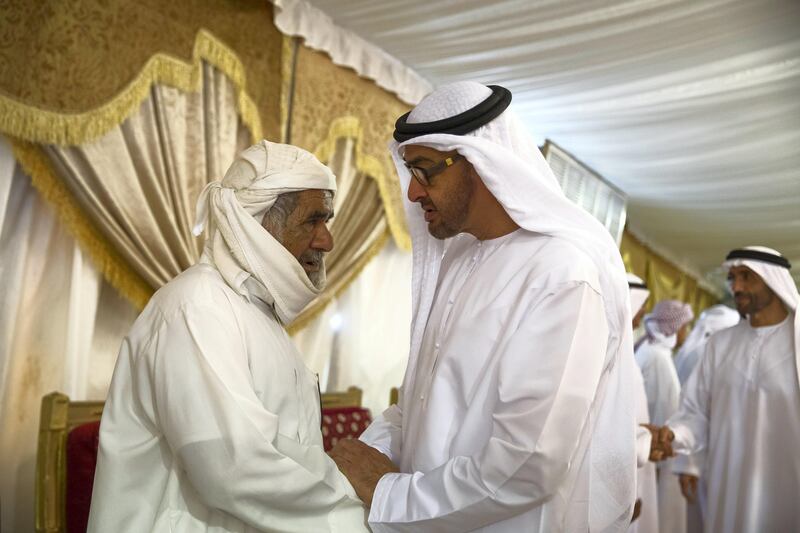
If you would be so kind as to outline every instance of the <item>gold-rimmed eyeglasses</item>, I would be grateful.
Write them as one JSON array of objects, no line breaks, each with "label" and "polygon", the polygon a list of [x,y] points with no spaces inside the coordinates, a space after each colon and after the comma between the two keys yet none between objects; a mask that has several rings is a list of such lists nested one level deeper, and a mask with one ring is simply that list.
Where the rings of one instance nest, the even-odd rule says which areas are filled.
[{"label": "gold-rimmed eyeglasses", "polygon": [[414,178],[424,187],[428,187],[432,177],[440,173],[460,160],[465,158],[460,153],[446,158],[438,163],[426,168],[414,166],[405,163],[406,167]]}]

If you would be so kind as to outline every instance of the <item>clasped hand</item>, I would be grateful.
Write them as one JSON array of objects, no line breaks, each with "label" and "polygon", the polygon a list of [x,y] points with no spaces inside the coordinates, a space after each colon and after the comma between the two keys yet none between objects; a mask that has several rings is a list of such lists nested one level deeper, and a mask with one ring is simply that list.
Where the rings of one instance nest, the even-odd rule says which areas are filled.
[{"label": "clasped hand", "polygon": [[658,462],[673,457],[675,454],[672,447],[672,443],[674,439],[674,433],[666,426],[660,427],[648,424],[641,424],[650,431],[652,438],[649,459],[654,462]]},{"label": "clasped hand", "polygon": [[385,474],[399,471],[396,465],[382,453],[359,440],[345,439],[339,441],[333,449],[329,452],[329,456],[334,460],[340,470],[350,482],[359,498],[370,508],[372,502],[374,491],[379,481]]}]

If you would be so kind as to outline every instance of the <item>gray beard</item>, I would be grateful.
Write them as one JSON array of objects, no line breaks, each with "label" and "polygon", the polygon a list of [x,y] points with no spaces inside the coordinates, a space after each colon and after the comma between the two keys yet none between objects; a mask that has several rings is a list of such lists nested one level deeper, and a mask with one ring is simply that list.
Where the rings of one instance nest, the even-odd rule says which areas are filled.
[{"label": "gray beard", "polygon": [[319,290],[323,290],[326,284],[326,274],[324,262],[323,262],[319,269],[315,272],[308,273],[309,280],[311,281],[315,288]]},{"label": "gray beard", "polygon": [[311,261],[318,265],[317,271],[313,272],[307,272],[308,277],[317,290],[322,290],[326,283],[326,270],[323,252],[316,250],[310,250],[298,257],[298,261],[303,265],[306,261]]}]

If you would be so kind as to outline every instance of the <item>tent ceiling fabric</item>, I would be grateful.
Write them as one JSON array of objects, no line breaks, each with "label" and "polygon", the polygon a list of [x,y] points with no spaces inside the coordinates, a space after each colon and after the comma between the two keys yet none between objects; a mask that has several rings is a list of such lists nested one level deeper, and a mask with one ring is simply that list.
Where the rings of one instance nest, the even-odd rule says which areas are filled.
[{"label": "tent ceiling fabric", "polygon": [[712,274],[730,248],[760,243],[781,250],[793,262],[796,279],[800,270],[800,3],[796,1],[715,0],[697,1],[643,0],[608,2],[485,0],[378,2],[371,0],[311,0],[312,4],[330,16],[333,21],[393,55],[435,85],[465,79],[501,84],[514,91],[514,106],[538,141],[551,138],[628,194],[631,229],[653,247],[689,271]]}]

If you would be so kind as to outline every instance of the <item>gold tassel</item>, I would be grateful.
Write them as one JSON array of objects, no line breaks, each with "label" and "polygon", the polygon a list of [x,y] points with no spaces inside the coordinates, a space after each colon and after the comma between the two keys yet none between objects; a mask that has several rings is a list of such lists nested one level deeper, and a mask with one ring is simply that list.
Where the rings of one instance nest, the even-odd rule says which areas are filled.
[{"label": "gold tassel", "polygon": [[381,199],[384,205],[388,224],[393,238],[399,249],[406,251],[411,251],[411,239],[405,221],[402,204],[397,206],[390,191],[399,189],[394,173],[387,173],[382,163],[372,156],[365,154],[363,147],[363,130],[357,117],[350,116],[336,118],[331,124],[327,137],[315,150],[315,156],[322,162],[330,161],[336,149],[337,140],[344,138],[353,138],[355,142],[355,162],[357,170],[373,178],[377,182]]},{"label": "gold tassel", "polygon": [[97,139],[118,125],[135,112],[147,97],[153,84],[162,84],[174,87],[185,92],[197,92],[202,84],[202,60],[206,61],[224,73],[233,83],[237,91],[237,105],[242,122],[248,127],[255,143],[262,138],[261,120],[256,104],[247,93],[245,68],[236,54],[207,30],[201,29],[195,39],[192,63],[186,63],[169,55],[158,53],[149,59],[140,73],[134,80],[109,102],[95,109],[81,113],[61,113],[40,109],[0,95],[0,130],[9,135],[27,141],[44,144],[69,145],[81,145]]},{"label": "gold tassel", "polygon": [[139,309],[143,309],[155,290],[134,271],[129,266],[102,234],[96,230],[87,218],[64,183],[57,176],[45,154],[34,144],[15,139],[10,139],[14,157],[26,174],[30,176],[33,185],[47,202],[53,207],[59,220],[65,225],[68,231],[92,260],[96,267],[110,284]]}]

